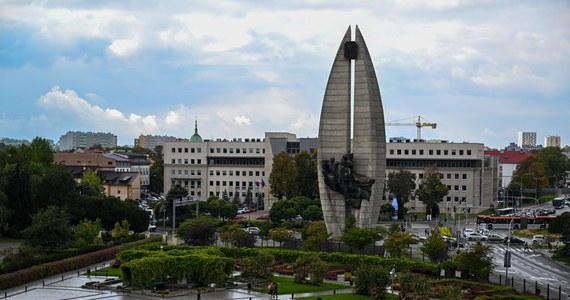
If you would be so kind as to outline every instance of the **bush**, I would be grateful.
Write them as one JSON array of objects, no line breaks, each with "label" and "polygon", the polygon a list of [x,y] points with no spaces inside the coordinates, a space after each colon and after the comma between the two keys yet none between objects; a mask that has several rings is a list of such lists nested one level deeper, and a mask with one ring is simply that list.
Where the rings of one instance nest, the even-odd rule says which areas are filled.
[{"label": "bush", "polygon": [[355,289],[357,294],[366,295],[370,295],[374,299],[386,299],[386,287],[390,284],[391,280],[390,275],[388,270],[381,266],[373,265],[362,265],[354,272],[355,282]]}]

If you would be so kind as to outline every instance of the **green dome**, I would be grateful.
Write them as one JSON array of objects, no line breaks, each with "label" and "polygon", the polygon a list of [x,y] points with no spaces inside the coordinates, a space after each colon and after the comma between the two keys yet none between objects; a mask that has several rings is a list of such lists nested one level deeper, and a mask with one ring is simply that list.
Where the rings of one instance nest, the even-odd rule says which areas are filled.
[{"label": "green dome", "polygon": [[201,142],[203,141],[200,135],[198,134],[197,121],[195,121],[195,132],[191,137],[189,141],[192,142]]}]

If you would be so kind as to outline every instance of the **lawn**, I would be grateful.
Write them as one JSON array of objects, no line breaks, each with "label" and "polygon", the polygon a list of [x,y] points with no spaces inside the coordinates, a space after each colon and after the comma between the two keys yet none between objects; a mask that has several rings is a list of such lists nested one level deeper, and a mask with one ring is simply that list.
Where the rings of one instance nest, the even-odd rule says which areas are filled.
[{"label": "lawn", "polygon": [[[317,292],[333,290],[346,289],[351,287],[345,284],[338,284],[325,282],[322,286],[317,286],[306,284],[298,284],[293,282],[293,278],[278,276],[274,276],[273,281],[278,283],[278,294],[295,294],[311,292]],[[259,292],[268,293],[268,288],[266,286],[261,289],[257,289]]]}]

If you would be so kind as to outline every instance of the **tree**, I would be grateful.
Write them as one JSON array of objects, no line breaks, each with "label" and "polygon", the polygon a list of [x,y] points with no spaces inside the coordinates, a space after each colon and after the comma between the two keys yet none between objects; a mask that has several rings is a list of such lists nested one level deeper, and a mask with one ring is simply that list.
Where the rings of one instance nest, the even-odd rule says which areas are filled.
[{"label": "tree", "polygon": [[400,284],[401,288],[400,294],[402,299],[426,299],[432,289],[432,285],[424,275],[415,274],[408,271],[404,273],[399,275],[397,279]]},{"label": "tree", "polygon": [[275,263],[275,258],[272,254],[265,252],[259,251],[255,257],[246,257],[241,260],[241,266],[242,276],[247,277],[252,276],[257,278],[261,278],[269,280],[273,277],[271,269]]},{"label": "tree", "polygon": [[415,192],[421,202],[425,204],[426,208],[426,213],[431,213],[431,217],[438,217],[439,211],[437,203],[441,202],[444,196],[448,195],[448,189],[446,185],[441,182],[441,174],[437,170],[436,166],[435,165],[428,167],[421,181],[418,190]]},{"label": "tree", "polygon": [[414,189],[416,185],[415,180],[416,178],[414,174],[407,170],[401,169],[400,168],[399,172],[390,172],[388,175],[387,188],[392,194],[396,196],[398,204],[398,218],[402,220],[404,213],[404,204],[409,201]]},{"label": "tree", "polygon": [[127,220],[122,220],[120,223],[118,222],[115,223],[114,228],[112,231],[112,235],[113,239],[118,240],[126,238],[129,236],[129,224]]},{"label": "tree", "polygon": [[293,235],[294,231],[286,228],[284,227],[277,227],[269,230],[269,238],[280,243],[278,244],[281,246],[283,242],[285,242],[293,239]]},{"label": "tree", "polygon": [[521,192],[521,197],[523,196],[522,193],[525,188],[534,190],[536,188],[538,189],[548,187],[549,183],[548,174],[543,163],[535,157],[531,156],[522,161],[517,167],[513,174],[513,176],[509,186],[512,190]]},{"label": "tree", "polygon": [[390,275],[388,270],[381,266],[377,265],[362,265],[358,267],[355,273],[355,293],[362,295],[368,295],[372,296],[372,299],[386,299],[386,287],[390,284],[391,280]]},{"label": "tree", "polygon": [[395,210],[391,203],[386,203],[381,206],[380,211],[385,217],[385,219],[390,220],[391,215],[393,214]]},{"label": "tree", "polygon": [[458,270],[460,270],[463,278],[467,278],[484,281],[488,280],[489,274],[494,270],[491,247],[489,245],[478,242],[467,249],[455,255],[453,259],[457,266]]},{"label": "tree", "polygon": [[447,259],[448,255],[448,251],[449,249],[448,244],[442,237],[438,228],[429,236],[420,248],[422,253],[426,254],[431,261],[436,264],[441,262]]},{"label": "tree", "polygon": [[103,194],[102,180],[94,171],[88,168],[83,174],[80,184],[80,189],[82,194],[89,195],[98,196]]},{"label": "tree", "polygon": [[24,239],[24,243],[34,248],[45,251],[51,252],[55,250],[63,249],[67,247],[73,239],[73,234],[68,220],[69,218],[67,214],[55,206],[51,206],[33,215],[31,225],[22,231],[22,235]]},{"label": "tree", "polygon": [[298,187],[298,195],[303,196],[310,198],[315,198],[319,196],[318,183],[317,169],[316,162],[316,156],[312,156],[306,151],[301,151],[295,155],[294,160],[297,171],[297,176],[296,180]]},{"label": "tree", "polygon": [[246,196],[244,200],[244,203],[248,208],[252,206],[253,200],[253,196],[252,189],[251,187],[247,189]]},{"label": "tree", "polygon": [[228,219],[236,216],[237,212],[237,206],[231,202],[220,199],[216,196],[210,196],[207,200],[205,204],[205,211],[209,212],[213,217],[219,217],[223,219]]},{"label": "tree", "polygon": [[152,160],[152,164],[149,171],[149,175],[150,181],[149,190],[157,194],[164,192],[164,169],[163,150],[163,146],[159,145],[154,148],[154,151],[150,153],[150,159]]},{"label": "tree", "polygon": [[[164,204],[166,215],[172,219],[173,201],[188,196],[188,190],[184,187],[178,184],[172,186],[166,195],[165,200],[165,206]],[[191,218],[192,212],[190,208],[186,206],[180,206],[176,208],[176,218],[179,220],[183,220]],[[178,222],[181,223],[183,222]]]},{"label": "tree", "polygon": [[240,207],[241,205],[241,201],[240,199],[239,192],[235,192],[233,197],[232,199],[232,203],[237,206],[235,207]]},{"label": "tree", "polygon": [[300,215],[304,219],[302,220],[311,221],[323,220],[323,215],[322,208],[318,206],[314,205],[309,205],[306,209],[302,211]]},{"label": "tree", "polygon": [[377,230],[378,229],[372,228],[364,228],[353,227],[346,229],[341,238],[344,243],[350,247],[363,251],[364,247],[373,244],[375,241],[383,239]]},{"label": "tree", "polygon": [[[299,256],[293,265],[294,271],[295,272],[294,281],[296,283],[302,284],[309,283],[313,285],[321,286],[322,285],[327,266],[318,256],[314,255],[309,255],[307,256]],[[307,274],[310,279],[307,282]]]},{"label": "tree", "polygon": [[101,244],[101,238],[99,237],[101,230],[102,232],[101,220],[97,219],[93,221],[87,219],[83,219],[75,228],[75,241],[76,245],[80,247],[82,246],[94,244]]},{"label": "tree", "polygon": [[46,167],[52,164],[54,159],[53,150],[48,140],[40,137],[35,137],[32,141],[30,145],[30,149],[33,156],[32,160],[38,162]]},{"label": "tree", "polygon": [[305,236],[304,247],[307,250],[319,250],[322,243],[326,241],[331,235],[327,231],[324,221],[317,221],[309,224],[306,230]]},{"label": "tree", "polygon": [[250,234],[244,230],[243,226],[238,223],[232,223],[225,227],[222,232],[221,237],[222,242],[229,243],[236,247],[253,247],[255,244],[255,236]]},{"label": "tree", "polygon": [[46,167],[45,174],[38,184],[34,193],[36,198],[35,202],[40,204],[40,206],[45,207],[52,205],[59,207],[66,207],[71,201],[75,201],[78,195],[77,190],[77,184],[73,176],[64,165],[57,164],[53,164]]},{"label": "tree", "polygon": [[295,208],[295,202],[291,200],[279,200],[274,203],[271,208],[269,214],[269,219],[273,222],[277,224],[283,221],[283,220],[287,221],[292,219],[297,216],[297,211]]},{"label": "tree", "polygon": [[408,248],[410,244],[414,243],[414,241],[410,235],[410,234],[400,231],[396,223],[392,223],[389,234],[385,241],[384,240],[384,245],[391,257],[401,258],[404,253]]},{"label": "tree", "polygon": [[274,157],[270,178],[270,184],[271,194],[278,199],[282,199],[285,195],[290,198],[297,195],[297,181],[298,171],[292,158],[286,152],[281,152]]},{"label": "tree", "polygon": [[560,181],[565,173],[565,171],[570,170],[570,160],[563,154],[562,150],[558,147],[547,147],[540,149],[533,153],[533,156],[539,160],[544,166],[546,170],[549,182],[552,182],[552,186],[554,187],[556,183]]}]

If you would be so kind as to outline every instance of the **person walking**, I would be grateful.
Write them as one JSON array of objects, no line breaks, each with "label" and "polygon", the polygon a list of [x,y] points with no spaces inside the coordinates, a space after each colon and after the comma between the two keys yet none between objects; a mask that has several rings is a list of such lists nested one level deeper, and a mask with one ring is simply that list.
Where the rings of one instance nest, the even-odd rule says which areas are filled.
[{"label": "person walking", "polygon": [[273,296],[274,298],[278,298],[278,284],[277,282],[273,282]]}]

